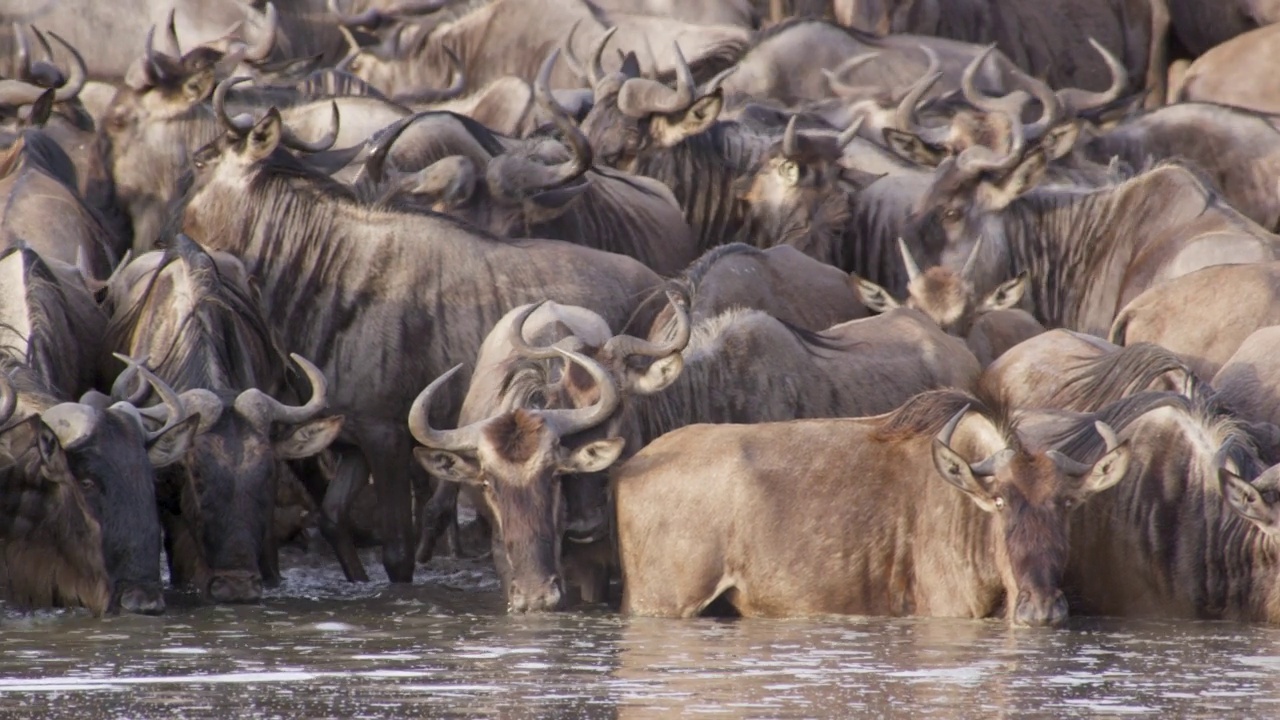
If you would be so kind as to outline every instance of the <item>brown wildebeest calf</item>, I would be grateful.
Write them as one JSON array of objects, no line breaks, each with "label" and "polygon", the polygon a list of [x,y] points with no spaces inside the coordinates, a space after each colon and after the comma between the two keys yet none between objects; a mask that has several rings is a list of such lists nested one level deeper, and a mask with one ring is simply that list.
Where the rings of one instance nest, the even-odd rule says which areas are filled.
[{"label": "brown wildebeest calf", "polygon": [[1002,415],[979,409],[980,400],[952,390],[920,394],[895,412],[870,418],[798,421],[752,425],[692,425],[661,437],[613,472],[620,559],[624,584],[623,613],[681,617],[696,616],[721,596],[743,616],[783,616],[827,613],[987,617],[1006,607],[1009,620],[1024,625],[1057,624],[1067,618],[1067,605],[1058,585],[1068,557],[1068,517],[1072,506],[1119,481],[1128,466],[1128,446],[1117,444],[1090,467],[1054,451],[1032,453],[1025,450],[1014,426]]}]

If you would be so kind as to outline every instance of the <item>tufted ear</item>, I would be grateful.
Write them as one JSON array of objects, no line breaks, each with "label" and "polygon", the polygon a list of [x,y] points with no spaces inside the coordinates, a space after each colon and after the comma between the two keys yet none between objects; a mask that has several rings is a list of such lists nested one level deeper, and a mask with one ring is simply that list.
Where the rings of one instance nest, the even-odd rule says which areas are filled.
[{"label": "tufted ear", "polygon": [[1077,494],[1080,502],[1092,495],[1112,487],[1119,483],[1124,477],[1129,466],[1131,455],[1131,447],[1129,441],[1125,440],[1104,455],[1095,462],[1088,473],[1082,479],[1082,484]]},{"label": "tufted ear", "polygon": [[482,485],[480,466],[475,461],[452,452],[441,450],[435,450],[420,446],[413,449],[414,457],[425,470],[432,476],[442,480],[463,484],[476,485]]},{"label": "tufted ear", "polygon": [[1072,151],[1080,134],[1081,126],[1078,121],[1060,124],[1050,129],[1041,139],[1040,144],[1050,160],[1060,159]]},{"label": "tufted ear", "polygon": [[1001,500],[993,496],[985,483],[979,480],[969,463],[951,448],[939,440],[935,438],[932,442],[932,458],[936,470],[943,480],[966,494],[984,511],[993,512],[1001,507]]},{"label": "tufted ear", "polygon": [[1037,186],[1043,178],[1048,162],[1046,154],[1043,150],[1038,149],[1030,152],[1010,171],[998,180],[984,180],[978,187],[978,199],[985,210],[997,212],[1004,209],[1018,197]]},{"label": "tufted ear", "polygon": [[563,473],[590,473],[601,472],[605,470],[618,460],[624,448],[625,442],[623,438],[610,438],[588,443],[572,451],[569,455],[561,464],[559,468]]},{"label": "tufted ear", "polygon": [[703,132],[716,122],[723,107],[723,93],[719,88],[715,91],[697,100],[688,108],[680,112],[665,114],[654,114],[650,124],[650,134],[658,144],[664,147],[672,147],[687,138]]},{"label": "tufted ear", "polygon": [[907,162],[924,167],[937,167],[947,156],[946,148],[926,143],[917,135],[892,128],[882,128],[882,133],[886,146],[896,155]]},{"label": "tufted ear", "polygon": [[849,280],[860,302],[869,310],[876,313],[883,313],[902,306],[899,302],[891,296],[889,292],[879,285],[868,280],[862,278],[855,273],[850,273]]},{"label": "tufted ear", "polygon": [[1272,537],[1280,537],[1280,502],[1274,489],[1265,494],[1252,484],[1244,480],[1227,468],[1219,468],[1219,478],[1222,495],[1230,508],[1238,515],[1258,527]]},{"label": "tufted ear", "polygon": [[278,110],[272,107],[263,118],[250,130],[245,139],[243,155],[250,162],[257,162],[271,155],[279,144],[282,134],[282,121]]},{"label": "tufted ear", "polygon": [[1001,284],[984,299],[979,308],[979,312],[986,312],[996,310],[1007,310],[1018,306],[1024,296],[1028,281],[1028,274],[1025,270],[1015,278]]},{"label": "tufted ear", "polygon": [[316,419],[288,428],[284,436],[274,441],[273,445],[277,458],[288,460],[299,459],[312,456],[327,448],[339,435],[344,423],[344,416],[336,415]]}]

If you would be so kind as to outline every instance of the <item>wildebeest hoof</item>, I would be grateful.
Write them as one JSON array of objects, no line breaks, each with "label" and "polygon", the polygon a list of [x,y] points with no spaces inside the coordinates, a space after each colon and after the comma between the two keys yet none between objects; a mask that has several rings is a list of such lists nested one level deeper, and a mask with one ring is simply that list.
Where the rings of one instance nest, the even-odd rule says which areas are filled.
[{"label": "wildebeest hoof", "polygon": [[208,595],[211,600],[217,603],[235,604],[240,603],[255,603],[260,601],[262,597],[262,583],[260,579],[255,577],[241,577],[233,575],[219,575],[212,578],[208,587]]},{"label": "wildebeest hoof", "polygon": [[142,587],[134,586],[122,590],[119,597],[119,609],[132,614],[155,615],[163,614],[165,610],[165,603],[161,589],[157,587]]}]

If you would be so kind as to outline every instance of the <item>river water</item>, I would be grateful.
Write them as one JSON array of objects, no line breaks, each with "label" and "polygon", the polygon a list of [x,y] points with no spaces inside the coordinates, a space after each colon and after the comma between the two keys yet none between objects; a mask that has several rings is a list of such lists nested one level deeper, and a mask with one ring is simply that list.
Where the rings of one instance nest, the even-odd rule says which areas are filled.
[{"label": "river water", "polygon": [[[1280,629],[1229,623],[1075,619],[1063,630],[1015,630],[998,621],[850,618],[795,620],[693,620],[625,619],[604,611],[516,617],[505,615],[495,575],[482,562],[438,560],[420,571],[416,586],[348,585],[325,556],[284,556],[285,581],[261,606],[213,607],[174,594],[166,616],[91,618],[79,612],[6,613],[0,620],[0,716],[43,717],[510,717],[664,718],[678,714],[720,717],[1106,717],[1123,715],[1280,718]],[[372,554],[364,559],[374,577],[380,570]]]}]

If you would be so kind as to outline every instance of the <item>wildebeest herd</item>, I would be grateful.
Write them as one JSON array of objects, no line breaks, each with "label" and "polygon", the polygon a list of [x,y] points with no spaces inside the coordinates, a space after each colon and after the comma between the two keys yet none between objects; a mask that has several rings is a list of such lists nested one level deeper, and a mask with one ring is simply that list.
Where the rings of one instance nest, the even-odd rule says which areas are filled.
[{"label": "wildebeest herd", "polygon": [[[1020,625],[1060,624],[1070,612],[1280,622],[1280,170],[1280,93],[1266,76],[1272,4],[1245,0],[704,0],[132,0],[8,0],[0,9],[12,32],[0,41],[0,233],[0,572],[5,599],[19,607],[84,606],[93,611],[164,612],[162,576],[212,602],[253,602],[281,579],[277,546],[312,521],[351,581],[367,581],[357,543],[377,541],[389,580],[404,584],[444,541],[456,552],[458,507],[474,507],[512,612],[619,602],[622,612],[660,616],[851,614],[1004,617]],[[371,523],[353,511],[372,486]]]}]

